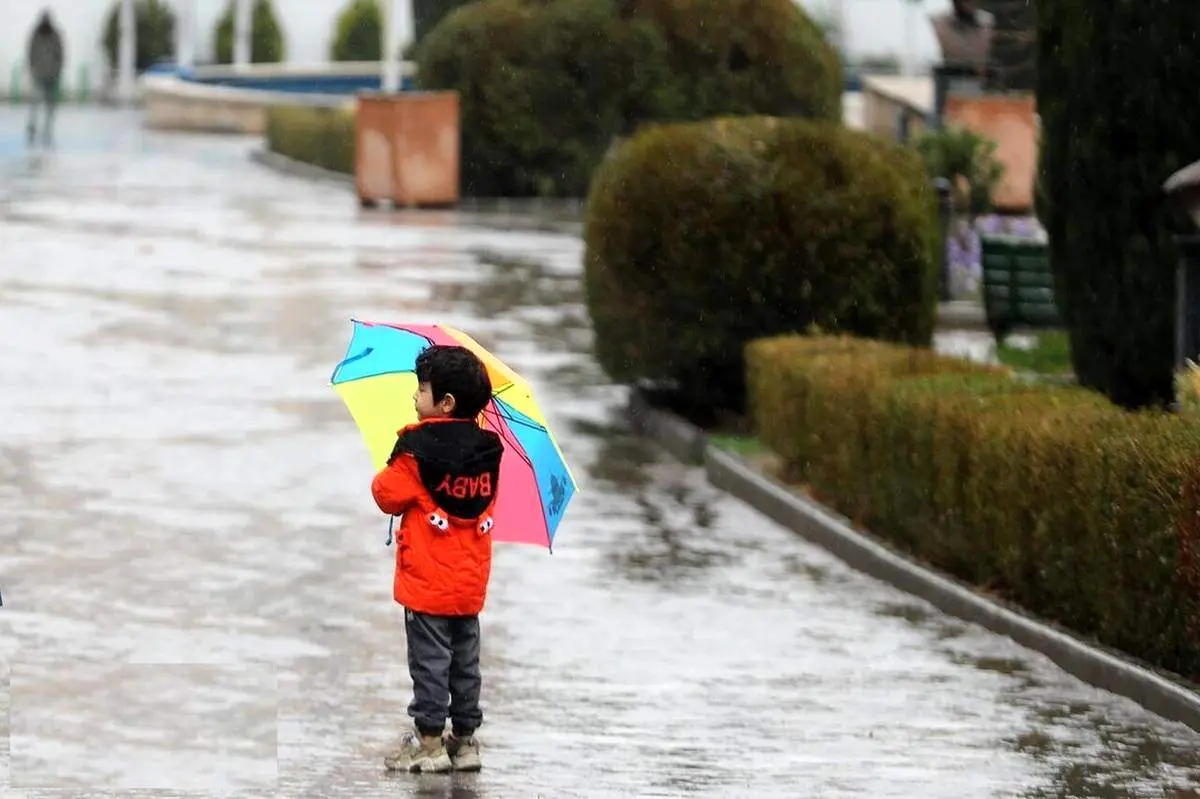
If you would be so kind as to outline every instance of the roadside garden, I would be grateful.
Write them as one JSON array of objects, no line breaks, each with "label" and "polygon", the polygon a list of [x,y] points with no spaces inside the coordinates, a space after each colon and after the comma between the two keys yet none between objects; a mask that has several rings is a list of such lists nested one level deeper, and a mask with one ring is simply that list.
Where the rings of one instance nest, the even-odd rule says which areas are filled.
[{"label": "roadside garden", "polygon": [[[950,130],[903,148],[824,122],[758,117],[643,130],[599,167],[590,189],[586,230],[588,295],[602,364],[656,402],[688,417],[791,484],[913,557],[1083,636],[1190,679],[1200,677],[1200,430],[1196,368],[1174,369],[1172,296],[1178,253],[1171,238],[1188,224],[1161,189],[1162,181],[1198,154],[1187,134],[1192,104],[1147,96],[1136,114],[1101,112],[1114,84],[1146,86],[1195,68],[1194,60],[1146,62],[1139,76],[1084,71],[1093,44],[1132,52],[1188,52],[1182,31],[1199,20],[1195,7],[1173,2],[1168,13],[1140,12],[1138,27],[1114,26],[1110,13],[1047,2],[1039,12],[1038,45],[1045,75],[1036,98],[1045,123],[1036,220],[976,220],[967,229],[1005,224],[1012,258],[1043,258],[1061,329],[1042,336],[1030,350],[1002,341],[1000,367],[938,355],[928,349],[937,298],[937,227],[928,174],[958,174],[955,190],[970,216],[987,206],[988,144]],[[992,326],[1002,339],[1015,320],[996,318]],[[1040,237],[1050,250],[1026,246]]]},{"label": "roadside garden", "polygon": [[[1088,637],[1178,674],[1200,677],[1200,423],[1194,370],[1175,373],[1172,348],[1173,235],[1185,224],[1160,191],[1161,182],[1193,156],[1193,101],[1143,89],[1188,86],[1200,63],[1189,56],[1200,7],[1173,0],[1163,10],[1087,10],[1059,0],[1039,3],[1037,101],[1044,128],[1036,219],[1008,219],[988,214],[988,190],[996,178],[987,143],[952,130],[902,146],[841,125],[841,64],[817,25],[791,0],[482,0],[450,11],[412,49],[421,88],[455,89],[461,97],[463,193],[469,196],[586,196],[586,286],[598,358],[610,373],[742,448],[772,452],[781,478],[837,509],[882,539],[931,565]],[[969,290],[977,275],[979,233],[1002,228],[1018,240],[1049,240],[1047,268],[1061,325],[1028,349],[1002,341],[1000,367],[972,363],[931,352],[943,248]],[[322,110],[280,109],[266,136],[274,151],[344,172],[353,166],[353,116]],[[942,239],[931,175],[954,175],[961,221]],[[1097,66],[1091,52],[1129,53],[1134,67]],[[1140,97],[1138,108],[1108,113],[1116,89]]]}]

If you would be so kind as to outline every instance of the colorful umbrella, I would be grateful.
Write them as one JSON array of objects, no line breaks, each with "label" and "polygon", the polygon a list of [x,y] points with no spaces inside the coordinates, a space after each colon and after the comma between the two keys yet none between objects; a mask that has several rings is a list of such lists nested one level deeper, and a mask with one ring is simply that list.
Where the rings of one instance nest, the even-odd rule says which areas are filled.
[{"label": "colorful umbrella", "polygon": [[365,439],[375,469],[384,468],[400,428],[417,420],[411,397],[418,387],[414,369],[418,354],[433,344],[463,345],[473,351],[487,367],[494,395],[479,418],[481,425],[498,433],[504,444],[492,535],[495,541],[537,544],[551,548],[557,527],[577,486],[527,382],[464,332],[442,325],[383,324],[353,320],[353,334],[344,360],[335,368],[330,382],[341,397]]}]

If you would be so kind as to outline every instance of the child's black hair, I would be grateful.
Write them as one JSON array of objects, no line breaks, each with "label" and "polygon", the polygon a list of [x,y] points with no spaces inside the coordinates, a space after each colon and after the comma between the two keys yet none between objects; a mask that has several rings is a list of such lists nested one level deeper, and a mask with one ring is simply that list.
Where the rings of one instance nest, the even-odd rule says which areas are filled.
[{"label": "child's black hair", "polygon": [[449,393],[456,399],[452,416],[462,419],[473,419],[479,415],[491,398],[492,388],[488,374],[481,360],[467,347],[448,345],[434,345],[421,352],[416,359],[415,372],[419,382],[430,384],[434,402],[439,402]]}]

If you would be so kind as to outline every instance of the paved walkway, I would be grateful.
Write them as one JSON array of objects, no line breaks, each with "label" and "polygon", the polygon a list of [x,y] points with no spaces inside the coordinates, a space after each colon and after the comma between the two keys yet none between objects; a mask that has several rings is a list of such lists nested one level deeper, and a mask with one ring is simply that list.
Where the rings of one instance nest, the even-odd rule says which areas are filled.
[{"label": "paved walkway", "polygon": [[[0,747],[0,784],[11,797],[173,796],[185,791],[292,797],[846,797],[1183,796],[1200,782],[1200,737],[1069,678],[1041,658],[865,578],[709,487],[697,470],[674,463],[627,434],[620,411],[624,396],[594,364],[579,278],[580,243],[569,235],[499,231],[467,213],[371,214],[338,189],[279,176],[247,161],[251,141],[143,134],[127,113],[65,114],[57,152],[0,154],[0,574],[0,672],[0,735],[11,734],[10,753]],[[406,724],[407,681],[399,610],[390,602],[391,551],[367,490],[370,469],[356,430],[325,381],[344,348],[351,316],[442,320],[465,327],[529,377],[546,402],[582,485],[552,556],[531,548],[499,547],[485,630],[486,772],[471,777],[386,777],[379,756]],[[20,112],[3,111],[0,131],[20,131]]]}]

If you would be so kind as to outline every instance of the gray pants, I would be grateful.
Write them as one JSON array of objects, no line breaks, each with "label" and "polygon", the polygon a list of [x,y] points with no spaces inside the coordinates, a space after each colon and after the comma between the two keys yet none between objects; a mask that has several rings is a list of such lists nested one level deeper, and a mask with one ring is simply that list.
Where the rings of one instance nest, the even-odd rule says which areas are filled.
[{"label": "gray pants", "polygon": [[425,735],[441,735],[449,716],[454,734],[460,737],[469,737],[482,724],[482,714],[479,704],[481,687],[480,660],[480,629],[478,617],[453,617],[428,615],[406,609],[405,615],[408,661],[414,696],[407,710],[418,728]]}]

